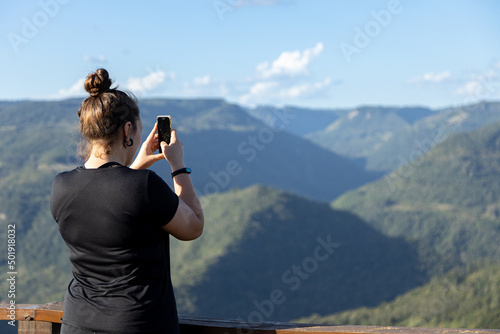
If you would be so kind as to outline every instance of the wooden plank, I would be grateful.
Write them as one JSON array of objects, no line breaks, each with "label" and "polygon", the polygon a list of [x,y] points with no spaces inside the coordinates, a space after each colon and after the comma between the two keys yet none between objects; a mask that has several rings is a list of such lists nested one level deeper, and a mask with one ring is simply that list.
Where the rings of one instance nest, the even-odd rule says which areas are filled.
[{"label": "wooden plank", "polygon": [[407,327],[369,326],[317,326],[309,324],[286,323],[280,322],[273,322],[251,323],[237,320],[217,319],[193,316],[179,315],[179,321],[182,334],[200,333],[205,334],[302,334],[306,333],[315,334],[386,334],[468,334],[500,334],[500,330],[474,329],[458,329]]},{"label": "wooden plank", "polygon": [[295,324],[280,322],[268,322],[254,323],[230,319],[216,319],[197,316],[184,315],[180,314],[179,319],[180,328],[182,334],[248,334],[275,334],[279,329],[293,328],[297,328],[301,326],[308,327],[311,325],[301,324]]},{"label": "wooden plank", "polygon": [[[15,320],[23,321],[25,320],[32,321],[30,320],[44,321],[52,323],[61,323],[61,319],[63,315],[63,302],[51,302],[53,303],[41,304],[17,304],[15,312]],[[10,309],[8,309],[9,305],[4,304],[0,306],[0,320],[11,320],[10,315]]]},{"label": "wooden plank", "polygon": [[214,327],[229,328],[248,328],[264,330],[272,328],[273,329],[295,328],[300,327],[309,327],[312,325],[304,324],[293,323],[283,322],[271,322],[267,321],[261,322],[250,322],[242,321],[234,319],[220,319],[197,316],[179,314],[179,320],[180,324],[193,325]]},{"label": "wooden plank", "polygon": [[276,330],[276,334],[299,334],[303,333],[318,334],[395,334],[496,334],[500,333],[500,330],[486,329],[464,329],[442,328],[403,327],[366,326],[315,326],[313,327],[308,327],[280,330]]},{"label": "wooden plank", "polygon": [[[269,322],[251,323],[243,321],[227,319],[216,319],[196,316],[178,315],[182,334],[303,334],[307,333],[312,334],[500,334],[500,329],[460,329],[405,327],[367,326],[317,326],[309,324],[304,324],[277,322]],[[37,326],[46,326],[44,322],[53,324],[51,333],[57,333],[63,313],[63,303],[56,302],[40,305],[21,304],[16,306],[16,320],[20,320],[19,330],[23,325],[30,329],[34,326],[37,334],[46,332],[39,332]],[[8,305],[0,305],[0,320],[10,320]]]}]

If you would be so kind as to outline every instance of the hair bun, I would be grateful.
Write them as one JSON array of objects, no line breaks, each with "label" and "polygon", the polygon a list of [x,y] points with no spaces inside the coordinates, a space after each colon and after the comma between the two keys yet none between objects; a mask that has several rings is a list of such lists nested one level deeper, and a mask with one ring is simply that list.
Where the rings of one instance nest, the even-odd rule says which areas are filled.
[{"label": "hair bun", "polygon": [[101,68],[95,72],[88,75],[85,81],[84,86],[85,90],[92,96],[98,95],[109,90],[113,82],[109,78],[109,74],[106,69]]}]

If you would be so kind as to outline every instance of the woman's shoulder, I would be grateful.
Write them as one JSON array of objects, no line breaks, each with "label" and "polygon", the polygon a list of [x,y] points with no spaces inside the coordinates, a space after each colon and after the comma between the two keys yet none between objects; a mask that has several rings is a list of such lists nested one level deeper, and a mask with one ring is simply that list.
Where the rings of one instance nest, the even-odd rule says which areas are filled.
[{"label": "woman's shoulder", "polygon": [[54,180],[59,180],[67,178],[72,176],[73,175],[77,174],[79,169],[83,168],[82,165],[71,170],[62,171],[55,175]]},{"label": "woman's shoulder", "polygon": [[60,180],[65,180],[73,178],[84,179],[89,179],[114,177],[111,175],[119,175],[123,177],[128,175],[133,178],[147,178],[151,175],[158,176],[154,171],[145,169],[138,170],[130,168],[126,166],[120,166],[105,168],[88,169],[83,166],[79,166],[71,170],[63,171],[57,174],[54,179],[55,181]]},{"label": "woman's shoulder", "polygon": [[123,182],[129,181],[135,183],[139,183],[146,182],[144,183],[163,181],[163,180],[155,171],[148,169],[132,169],[126,166],[119,166],[100,169],[86,169],[83,165],[70,170],[61,172],[56,175],[54,179],[54,183],[58,183],[60,182],[65,183],[71,180],[78,182],[78,181],[91,180],[106,180],[119,179]]},{"label": "woman's shoulder", "polygon": [[132,168],[121,166],[123,167],[118,168],[117,170],[125,176],[129,176],[132,179],[139,181],[139,180],[146,181],[146,183],[155,182],[164,182],[164,181],[155,171],[148,169],[130,169]]}]

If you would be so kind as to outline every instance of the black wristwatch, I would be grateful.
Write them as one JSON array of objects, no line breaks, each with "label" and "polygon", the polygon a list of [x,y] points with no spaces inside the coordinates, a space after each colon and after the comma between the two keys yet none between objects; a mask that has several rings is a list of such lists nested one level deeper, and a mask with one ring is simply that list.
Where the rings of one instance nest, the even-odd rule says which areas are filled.
[{"label": "black wristwatch", "polygon": [[171,173],[171,177],[173,178],[177,175],[185,173],[190,174],[192,172],[190,168],[183,168],[179,169]]}]

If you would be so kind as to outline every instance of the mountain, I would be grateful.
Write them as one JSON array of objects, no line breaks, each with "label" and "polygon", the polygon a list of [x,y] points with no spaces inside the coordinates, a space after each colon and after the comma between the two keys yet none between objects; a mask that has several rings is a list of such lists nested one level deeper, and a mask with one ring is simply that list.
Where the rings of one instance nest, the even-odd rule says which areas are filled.
[{"label": "mountain", "polygon": [[172,264],[173,280],[177,287],[177,298],[180,312],[212,317],[232,318],[247,321],[277,320],[282,321],[313,313],[324,314],[366,305],[376,305],[383,301],[391,300],[400,294],[426,281],[426,274],[419,270],[415,250],[400,238],[390,238],[384,236],[350,213],[331,209],[327,203],[319,203],[290,193],[261,186],[253,186],[248,188],[210,196],[204,199],[205,205],[206,226],[204,235],[193,243],[177,242],[172,245]]},{"label": "mountain", "polygon": [[[186,161],[193,169],[193,181],[200,194],[224,191],[233,187],[243,187],[256,183],[266,184],[303,194],[310,197],[329,201],[346,191],[377,178],[380,174],[366,172],[346,159],[281,130],[290,121],[284,116],[276,120],[275,127],[267,126],[249,115],[237,105],[229,104],[221,100],[153,100],[140,100],[141,115],[144,125],[144,139],[153,125],[157,115],[170,114],[186,149]],[[26,152],[34,159],[42,159],[42,164],[52,163],[46,168],[59,170],[82,163],[75,158],[76,137],[78,122],[76,115],[81,100],[74,99],[65,101],[43,102],[26,101],[0,104],[1,132],[10,137],[16,136],[16,149],[9,143],[9,138],[5,138],[1,159],[5,166],[0,165],[0,173],[14,171],[26,163]],[[158,165],[152,168],[166,179],[170,179],[168,168]]]},{"label": "mountain", "polygon": [[355,158],[366,158],[370,156],[399,132],[412,124],[416,121],[433,113],[431,110],[424,108],[397,108],[375,107],[362,107],[350,111],[342,117],[330,124],[325,128],[305,136],[308,139],[339,154]]},{"label": "mountain", "polygon": [[425,260],[425,267],[429,272],[443,273],[454,267],[471,264],[482,259],[490,259],[497,262],[500,257],[500,161],[500,122],[472,132],[453,134],[418,160],[418,164],[403,167],[381,180],[349,192],[334,201],[333,208],[347,210],[358,215],[377,230],[388,236],[402,238],[419,246],[419,257]]},{"label": "mountain", "polygon": [[[257,183],[264,184],[305,195],[312,198],[329,201],[346,191],[378,178],[382,174],[366,172],[347,159],[282,130],[296,121],[287,114],[275,114],[272,125],[266,125],[247,114],[243,109],[236,105],[226,103],[220,100],[143,100],[140,104],[145,129],[149,129],[157,114],[172,114],[174,127],[178,127],[186,152],[186,163],[193,168],[192,180],[199,194],[205,195],[230,189],[244,187]],[[153,169],[166,179],[169,179],[169,171],[153,165]]]},{"label": "mountain", "polygon": [[[0,190],[0,224],[1,230],[0,247],[7,250],[7,224],[15,225],[17,286],[16,303],[29,302],[42,303],[61,298],[61,287],[66,286],[70,276],[67,250],[60,237],[49,211],[49,202],[52,179],[58,171],[73,168],[75,161],[75,143],[74,136],[75,124],[68,115],[68,110],[74,110],[77,105],[74,101],[48,102],[24,102],[0,104]],[[7,256],[0,258],[0,268],[7,273]],[[0,283],[0,288],[4,291],[8,291],[6,281]]]},{"label": "mountain", "polygon": [[278,114],[288,114],[295,119],[285,130],[315,143],[326,149],[350,158],[359,165],[369,170],[388,173],[402,166],[413,164],[419,157],[453,133],[472,131],[486,125],[500,121],[500,102],[490,102],[485,101],[474,104],[440,109],[431,109],[423,107],[402,107],[366,106],[350,109],[339,109],[323,110],[286,107],[282,108],[258,107],[247,111],[270,125],[270,120]]},{"label": "mountain", "polygon": [[499,328],[500,310],[499,298],[500,208],[500,123],[482,127],[472,132],[452,134],[414,162],[395,171],[382,180],[372,183],[343,195],[332,203],[332,208],[347,210],[359,216],[366,222],[384,235],[392,237],[401,237],[416,247],[422,267],[432,278],[428,283],[404,293],[392,301],[382,303],[375,307],[363,307],[323,316],[317,314],[296,320],[306,323],[395,326],[478,328]]},{"label": "mountain", "polygon": [[432,279],[428,284],[414,289],[398,297],[394,301],[382,304],[373,308],[366,307],[342,312],[326,316],[315,315],[297,320],[295,321],[323,325],[358,325],[381,326],[428,327],[451,328],[469,328],[496,329],[500,328],[500,296],[498,292],[500,288],[500,264],[485,264],[479,267],[463,270],[455,269],[444,275]]},{"label": "mountain", "polygon": [[[415,249],[400,238],[387,238],[350,213],[332,209],[327,203],[320,203],[282,190],[256,185],[245,189],[210,195],[202,199],[205,209],[206,226],[203,236],[194,242],[183,242],[171,239],[172,276],[179,312],[211,317],[232,318],[243,321],[286,320],[315,313],[324,315],[361,306],[375,306],[424,283],[427,279],[426,274],[419,270]],[[48,217],[40,214],[26,235],[19,234],[19,262],[16,303],[42,303],[62,299],[70,279],[70,271],[66,247],[58,234],[56,224]],[[1,281],[0,288],[7,288]]]},{"label": "mountain", "polygon": [[[287,114],[294,121],[284,130],[307,139],[325,148],[341,155],[349,157],[362,166],[368,164],[367,159],[395,135],[420,120],[436,113],[435,111],[421,107],[405,107],[401,108],[374,106],[368,106],[351,109],[313,109],[290,107],[279,108],[267,106],[260,106],[247,110],[250,114],[270,125],[273,118],[280,114]],[[380,171],[386,171],[382,167]]]},{"label": "mountain", "polygon": [[264,122],[267,126],[272,126],[275,119],[283,115],[286,115],[290,121],[285,128],[286,131],[301,137],[324,129],[325,124],[330,124],[349,111],[348,109],[315,109],[287,106],[280,108],[272,106],[258,106],[254,108],[247,108],[246,111],[254,117]]},{"label": "mountain", "polygon": [[[374,176],[353,165],[347,160],[290,134],[266,126],[246,113],[243,109],[220,100],[145,100],[139,102],[145,130],[143,136],[147,136],[154,123],[157,114],[171,114],[186,149],[186,161],[193,170],[193,181],[200,195],[258,183],[266,183],[279,188],[290,189],[303,195],[330,201],[344,191],[371,180]],[[50,190],[53,178],[58,172],[71,169],[82,163],[75,158],[78,124],[76,113],[81,102],[80,98],[61,101],[24,101],[0,103],[0,231],[7,231],[7,225],[14,224],[16,228],[16,241],[18,245],[16,256],[19,289],[16,295],[17,303],[42,303],[61,299],[63,290],[70,278],[70,273],[66,247],[62,241],[49,211]],[[167,182],[171,182],[167,163],[154,167]],[[7,237],[1,232],[6,237],[0,238],[0,248],[7,249]],[[7,258],[0,258],[0,268],[6,272]],[[285,125],[286,118],[282,118],[277,125]],[[0,283],[1,290],[6,287],[7,282]]]},{"label": "mountain", "polygon": [[[180,310],[197,314],[248,319],[259,314],[267,319],[288,319],[316,312],[325,314],[363,305],[374,306],[424,282],[427,276],[417,268],[418,260],[414,249],[401,239],[385,237],[351,214],[332,210],[326,202],[316,202],[309,198],[305,190],[298,191],[301,196],[261,186],[255,186],[244,190],[225,190],[224,194],[213,193],[202,198],[207,224],[204,235],[200,241],[172,245],[172,264]],[[78,162],[74,157],[77,125],[75,114],[80,101],[68,100],[56,102],[19,102],[0,108],[1,131],[0,144],[0,212],[2,231],[9,223],[16,226],[17,303],[44,303],[62,299],[71,275],[67,251],[49,211],[50,187],[56,172],[73,168]],[[249,116],[239,108],[220,101],[149,100],[140,102],[145,129],[152,126],[154,115],[170,113],[186,147],[186,161],[190,161],[198,174],[218,170],[217,160],[221,159],[224,167],[228,161],[248,158],[234,153],[241,143],[273,130]],[[268,168],[278,169],[273,174],[279,181],[297,187],[305,185],[298,178],[304,178],[310,189],[336,187],[328,184],[330,177],[351,178],[334,169],[343,163],[343,159],[291,135],[277,131],[262,151],[255,147],[256,155],[253,161],[241,162],[242,169],[252,167],[255,177],[247,179],[248,184],[263,180]],[[318,175],[301,175],[301,169],[316,161],[323,163],[333,160],[337,163]],[[0,268],[7,273],[5,258],[0,260]],[[7,248],[7,237],[0,239],[0,247]],[[346,163],[343,167],[351,173],[357,169]],[[7,280],[0,283],[0,290],[7,291]],[[311,174],[321,172],[325,165],[312,169]],[[293,166],[283,167],[283,160]],[[275,305],[271,311],[269,300]]]},{"label": "mountain", "polygon": [[481,102],[471,105],[433,110],[421,107],[392,108],[386,107],[361,107],[350,111],[332,123],[320,130],[306,135],[304,137],[323,147],[337,153],[360,161],[368,170],[383,171],[387,172],[412,163],[441,141],[453,133],[471,131],[483,126],[500,121],[500,102]]},{"label": "mountain", "polygon": [[454,133],[466,132],[475,130],[487,125],[500,121],[500,102],[482,102],[465,106],[448,108],[437,110],[435,114],[426,117],[416,122],[412,125],[399,131],[370,155],[366,157],[367,161],[366,166],[369,170],[380,170],[391,171],[405,165],[411,165],[418,161],[420,156],[424,154],[436,145]]},{"label": "mountain", "polygon": [[[432,142],[421,140],[419,155],[407,150],[408,163],[380,180],[374,181],[379,174],[367,173],[350,161],[286,131],[296,120],[292,113],[277,109],[267,124],[255,119],[238,106],[219,100],[157,100],[140,101],[145,137],[158,114],[170,114],[186,149],[186,163],[195,170],[192,175],[206,211],[207,223],[203,237],[198,242],[172,243],[172,267],[179,308],[184,313],[239,318],[243,321],[286,320],[316,314],[323,316],[361,307],[383,306],[427,283],[437,282],[455,270],[466,280],[472,275],[488,275],[499,260],[500,208],[499,204],[500,142],[500,123],[473,132],[461,133],[497,118],[496,105],[487,102],[482,109],[476,105],[457,115],[456,109],[416,119],[402,113],[396,115],[414,128],[435,133]],[[17,303],[43,303],[61,299],[71,276],[66,248],[49,213],[49,198],[52,179],[57,172],[74,168],[80,162],[75,157],[77,124],[76,112],[81,100],[0,102],[0,229],[0,248],[7,249],[7,224],[16,225]],[[485,300],[480,295],[466,294],[464,302],[472,310]],[[169,171],[165,164],[154,167],[170,183]],[[336,115],[332,123],[344,118],[352,110]],[[0,260],[0,270],[7,272],[6,257]],[[7,291],[7,281],[2,281],[0,290]],[[336,198],[331,206],[326,202]]]}]

